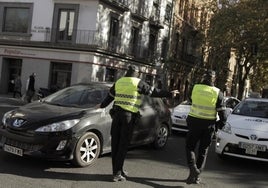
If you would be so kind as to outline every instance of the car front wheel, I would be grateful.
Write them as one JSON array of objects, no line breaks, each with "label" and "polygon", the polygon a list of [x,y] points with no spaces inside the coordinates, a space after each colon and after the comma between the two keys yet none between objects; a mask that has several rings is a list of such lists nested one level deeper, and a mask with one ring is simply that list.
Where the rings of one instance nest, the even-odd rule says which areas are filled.
[{"label": "car front wheel", "polygon": [[100,141],[97,135],[91,132],[88,132],[82,136],[78,141],[74,152],[74,156],[73,163],[78,166],[83,167],[90,165],[94,162],[95,162],[98,157],[100,153]]},{"label": "car front wheel", "polygon": [[157,129],[156,133],[156,137],[154,141],[153,145],[156,149],[160,149],[164,148],[167,142],[168,138],[168,130],[167,126],[163,124],[164,125],[162,125]]}]

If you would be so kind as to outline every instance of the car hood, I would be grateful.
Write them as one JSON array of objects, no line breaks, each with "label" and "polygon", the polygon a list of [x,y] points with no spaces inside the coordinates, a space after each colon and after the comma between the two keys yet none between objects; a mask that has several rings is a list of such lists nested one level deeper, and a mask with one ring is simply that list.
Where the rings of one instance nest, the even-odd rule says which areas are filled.
[{"label": "car hood", "polygon": [[20,119],[25,121],[25,126],[30,125],[37,124],[41,126],[41,125],[46,124],[51,122],[62,121],[62,120],[78,118],[82,117],[82,115],[86,113],[85,109],[69,107],[66,107],[54,105],[43,103],[37,102],[33,102],[35,103],[28,104],[19,108],[18,108],[12,112],[11,120],[13,123],[16,119]]},{"label": "car hood", "polygon": [[266,118],[251,117],[238,115],[232,114],[231,113],[228,117],[227,121],[231,126],[232,130],[235,129],[241,131],[242,131],[267,132],[268,134],[268,119]]}]

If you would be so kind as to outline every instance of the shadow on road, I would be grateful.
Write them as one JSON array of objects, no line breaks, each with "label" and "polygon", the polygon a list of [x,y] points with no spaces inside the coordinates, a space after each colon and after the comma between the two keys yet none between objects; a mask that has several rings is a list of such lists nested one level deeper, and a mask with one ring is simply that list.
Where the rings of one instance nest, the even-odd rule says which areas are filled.
[{"label": "shadow on road", "polygon": [[[92,181],[97,182],[95,181],[106,182],[112,182],[112,176],[109,174],[89,174],[81,172],[79,169],[84,169],[82,168],[75,168],[77,171],[70,172],[70,168],[75,169],[70,163],[59,162],[36,159],[28,157],[23,157],[23,158],[0,152],[1,156],[2,156],[1,160],[5,162],[5,165],[1,165],[0,173],[7,174],[22,176],[39,179],[56,179],[74,181]],[[185,180],[181,180],[168,178],[157,178],[135,177],[128,177],[127,181],[149,186],[156,188],[183,188],[183,186],[176,186],[162,185],[165,183],[173,183],[185,182]],[[56,172],[54,171],[50,171],[50,168],[60,168],[61,170]]]},{"label": "shadow on road", "polygon": [[[99,173],[102,171],[93,172],[86,168],[74,168],[71,163],[49,161],[25,157],[20,157],[0,151],[0,160],[1,162],[0,173],[5,174],[9,174],[39,179],[54,179],[76,181],[90,181],[111,182],[111,175],[106,171],[103,173]],[[227,158],[223,160],[218,158],[214,151],[214,142],[210,148],[206,167],[203,174],[205,182],[209,183],[218,182],[225,182],[229,185],[238,185],[246,187],[263,187],[267,186],[268,168],[268,163],[235,158]],[[139,160],[146,163],[150,161],[158,161],[169,164],[176,171],[181,168],[187,171],[185,151],[185,134],[173,134],[169,141],[167,147],[162,150],[155,150],[148,146],[139,147],[129,151],[126,160]],[[157,188],[181,187],[179,186],[170,186],[169,184],[184,182],[185,175],[180,174],[177,180],[173,175],[167,178],[139,177],[129,177],[128,181]],[[109,157],[109,154],[102,156],[105,157]],[[98,166],[93,167],[98,169]],[[55,168],[59,168],[56,171]]]}]

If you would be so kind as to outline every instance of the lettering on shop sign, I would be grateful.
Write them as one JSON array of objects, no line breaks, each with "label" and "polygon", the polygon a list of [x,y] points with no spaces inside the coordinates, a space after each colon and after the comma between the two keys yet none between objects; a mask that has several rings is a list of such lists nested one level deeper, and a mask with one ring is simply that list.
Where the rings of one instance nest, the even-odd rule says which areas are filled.
[{"label": "lettering on shop sign", "polygon": [[38,26],[34,26],[32,30],[31,31],[31,32],[36,33],[49,33],[49,29],[50,30],[48,27]]},{"label": "lettering on shop sign", "polygon": [[11,55],[18,55],[27,56],[25,55],[30,56],[28,55],[32,56],[35,56],[35,54],[27,53],[20,51],[22,50],[12,49],[4,49],[4,54]]}]

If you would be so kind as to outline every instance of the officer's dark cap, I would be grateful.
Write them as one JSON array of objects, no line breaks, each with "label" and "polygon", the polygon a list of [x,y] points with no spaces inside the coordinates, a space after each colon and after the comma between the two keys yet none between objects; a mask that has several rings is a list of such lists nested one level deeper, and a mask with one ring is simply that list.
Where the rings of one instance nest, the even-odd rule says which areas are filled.
[{"label": "officer's dark cap", "polygon": [[205,78],[214,78],[216,76],[215,71],[211,70],[207,70],[203,76]]},{"label": "officer's dark cap", "polygon": [[128,67],[128,71],[131,72],[139,72],[139,68],[135,65],[129,65]]}]

